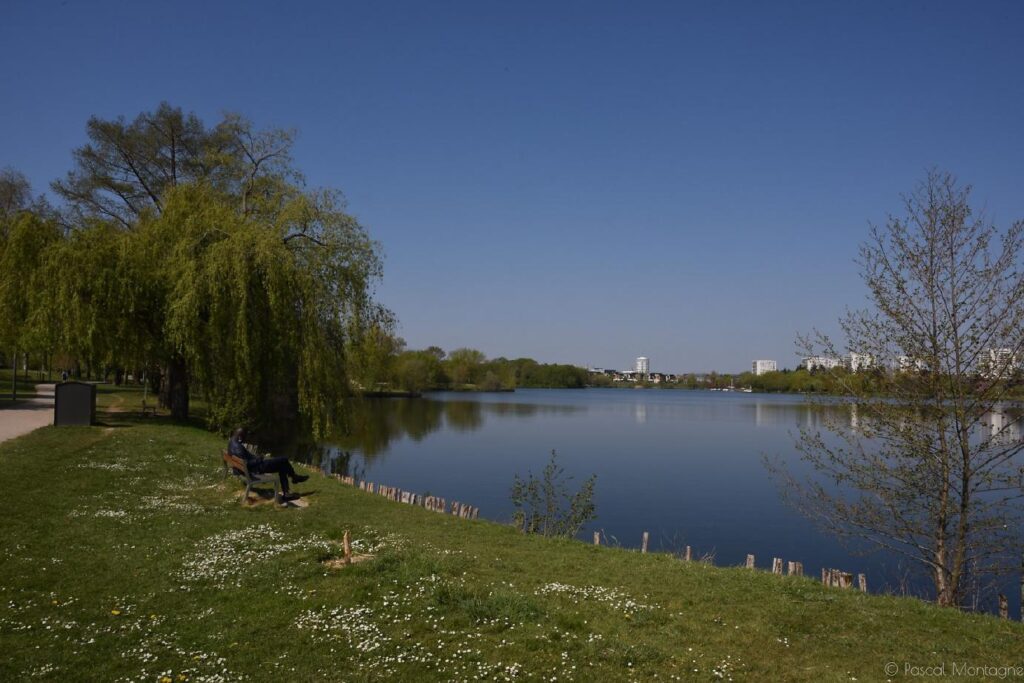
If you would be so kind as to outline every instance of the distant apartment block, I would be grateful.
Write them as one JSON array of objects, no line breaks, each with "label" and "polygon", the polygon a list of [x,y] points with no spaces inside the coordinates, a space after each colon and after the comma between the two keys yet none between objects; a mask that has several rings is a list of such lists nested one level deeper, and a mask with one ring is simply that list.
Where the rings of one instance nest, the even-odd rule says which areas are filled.
[{"label": "distant apartment block", "polygon": [[1022,356],[1009,348],[991,348],[983,352],[978,362],[978,370],[981,375],[990,379],[995,378],[1000,379],[1009,377],[1022,369]]},{"label": "distant apartment block", "polygon": [[645,376],[649,374],[649,358],[640,356],[636,358],[635,368],[635,372],[640,375]]},{"label": "distant apartment block", "polygon": [[851,352],[843,357],[843,364],[850,372],[857,372],[871,369],[876,366],[874,357],[870,354]]},{"label": "distant apartment block", "polygon": [[897,357],[894,367],[901,372],[910,372],[915,371],[922,372],[928,370],[928,364],[924,360],[907,355],[902,355]]},{"label": "distant apartment block", "polygon": [[803,367],[809,371],[820,369],[833,369],[839,367],[842,363],[841,358],[830,356],[813,356],[804,358],[802,363]]},{"label": "distant apartment block", "polygon": [[770,372],[777,372],[777,362],[774,360],[754,360],[752,363],[752,370],[755,375],[761,375]]}]

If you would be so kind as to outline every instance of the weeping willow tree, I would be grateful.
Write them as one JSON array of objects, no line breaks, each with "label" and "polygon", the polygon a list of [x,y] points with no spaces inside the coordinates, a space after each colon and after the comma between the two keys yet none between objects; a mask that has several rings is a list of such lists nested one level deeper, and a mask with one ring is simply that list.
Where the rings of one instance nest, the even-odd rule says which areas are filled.
[{"label": "weeping willow tree", "polygon": [[377,248],[360,225],[343,211],[334,193],[295,194],[282,209],[280,220],[272,224],[239,211],[233,201],[205,183],[179,186],[166,194],[162,214],[143,220],[133,236],[135,256],[150,267],[145,302],[164,301],[163,337],[171,351],[181,356],[194,391],[208,400],[212,425],[223,428],[246,421],[266,429],[286,418],[306,417],[315,433],[327,433],[338,427],[350,381],[346,353],[352,331],[377,308],[370,296],[371,284],[381,273]]},{"label": "weeping willow tree", "polygon": [[0,346],[9,353],[14,368],[20,355],[28,353],[48,357],[57,343],[57,322],[45,305],[46,277],[45,266],[48,252],[61,238],[60,230],[55,223],[29,210],[16,214],[0,215]]},{"label": "weeping willow tree", "polygon": [[126,271],[128,243],[126,235],[103,221],[90,221],[83,226],[51,244],[43,264],[43,284],[38,290],[40,309],[56,324],[56,342],[53,349],[64,357],[73,359],[79,369],[89,371],[113,365],[133,352],[139,344],[140,332],[126,306],[126,289],[130,287],[131,277]]},{"label": "weeping willow tree", "polygon": [[52,308],[60,313],[65,346],[75,354],[110,363],[151,368],[160,379],[162,401],[178,419],[189,417],[189,396],[203,396],[208,402],[211,425],[224,428],[244,421],[255,427],[280,427],[302,417],[320,435],[337,428],[349,382],[348,353],[369,330],[392,319],[372,298],[372,285],[381,275],[380,250],[354,218],[347,214],[339,192],[307,189],[290,156],[292,132],[256,129],[241,116],[229,115],[212,127],[168,104],[129,120],[90,119],[87,126],[88,143],[74,151],[75,167],[52,187],[67,202],[61,213],[70,235],[52,261],[72,266],[51,289]]}]

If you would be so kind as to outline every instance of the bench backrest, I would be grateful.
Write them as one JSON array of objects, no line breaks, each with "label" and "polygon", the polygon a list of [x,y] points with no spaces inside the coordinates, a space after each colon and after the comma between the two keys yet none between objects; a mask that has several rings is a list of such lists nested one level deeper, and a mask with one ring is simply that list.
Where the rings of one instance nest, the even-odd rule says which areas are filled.
[{"label": "bench backrest", "polygon": [[222,452],[223,460],[228,467],[241,472],[247,479],[251,478],[247,463],[244,458],[231,455],[226,450]]}]

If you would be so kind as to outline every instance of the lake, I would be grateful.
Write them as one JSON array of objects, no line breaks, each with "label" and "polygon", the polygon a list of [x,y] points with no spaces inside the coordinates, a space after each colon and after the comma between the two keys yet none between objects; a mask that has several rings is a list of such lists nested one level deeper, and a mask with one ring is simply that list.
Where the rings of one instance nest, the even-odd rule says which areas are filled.
[{"label": "lake", "polygon": [[907,580],[905,567],[892,557],[856,554],[822,531],[782,501],[777,483],[769,477],[763,458],[779,457],[797,474],[806,468],[795,453],[794,441],[800,427],[822,428],[823,410],[842,420],[857,421],[856,410],[837,400],[827,408],[813,405],[801,396],[675,390],[592,389],[572,390],[521,389],[509,394],[432,393],[417,399],[372,399],[364,401],[353,418],[353,435],[307,450],[307,458],[328,470],[415,492],[441,496],[479,506],[481,517],[500,522],[510,522],[514,510],[508,496],[515,474],[540,473],[555,449],[560,463],[577,485],[590,474],[597,474],[595,501],[598,517],[580,536],[591,540],[593,530],[600,530],[610,542],[638,548],[643,531],[649,531],[651,551],[678,551],[690,544],[696,557],[711,554],[718,565],[741,565],[749,552],[756,555],[758,567],[770,569],[772,557],[804,562],[805,573],[816,577],[823,566],[867,575],[870,589],[920,590],[922,583]]}]

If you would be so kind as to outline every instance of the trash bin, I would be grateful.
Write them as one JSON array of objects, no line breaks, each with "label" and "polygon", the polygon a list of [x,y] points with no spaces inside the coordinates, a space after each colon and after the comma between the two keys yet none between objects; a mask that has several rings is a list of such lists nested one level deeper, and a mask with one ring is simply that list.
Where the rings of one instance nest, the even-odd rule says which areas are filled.
[{"label": "trash bin", "polygon": [[96,409],[96,385],[79,382],[63,382],[56,385],[55,389],[54,412],[54,424],[58,426],[83,425],[91,425],[95,423]]}]

